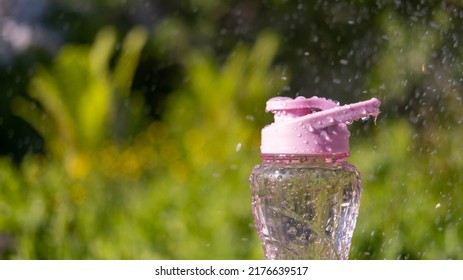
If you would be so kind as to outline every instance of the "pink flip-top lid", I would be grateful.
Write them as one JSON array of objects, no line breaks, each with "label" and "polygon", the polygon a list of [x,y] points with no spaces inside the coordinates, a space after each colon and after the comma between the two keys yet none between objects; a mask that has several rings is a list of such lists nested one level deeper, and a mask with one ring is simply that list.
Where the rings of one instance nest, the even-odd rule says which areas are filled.
[{"label": "pink flip-top lid", "polygon": [[345,154],[349,152],[349,138],[350,134],[346,126],[359,119],[363,119],[372,116],[376,117],[379,113],[380,101],[375,98],[365,101],[347,105],[340,106],[338,102],[318,97],[307,98],[300,96],[294,99],[287,97],[276,97],[267,101],[266,111],[274,113],[274,123],[266,126],[262,131],[262,137],[261,154],[297,154],[312,155]]}]

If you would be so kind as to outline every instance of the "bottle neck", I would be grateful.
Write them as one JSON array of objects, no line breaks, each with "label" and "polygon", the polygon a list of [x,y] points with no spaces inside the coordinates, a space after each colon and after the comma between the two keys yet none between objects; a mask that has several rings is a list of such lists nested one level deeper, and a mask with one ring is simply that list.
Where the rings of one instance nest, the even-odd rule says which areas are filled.
[{"label": "bottle neck", "polygon": [[319,155],[301,154],[261,154],[262,160],[267,163],[300,163],[310,162],[333,163],[337,163],[344,162],[346,158],[347,158],[351,155],[347,152],[348,153]]}]

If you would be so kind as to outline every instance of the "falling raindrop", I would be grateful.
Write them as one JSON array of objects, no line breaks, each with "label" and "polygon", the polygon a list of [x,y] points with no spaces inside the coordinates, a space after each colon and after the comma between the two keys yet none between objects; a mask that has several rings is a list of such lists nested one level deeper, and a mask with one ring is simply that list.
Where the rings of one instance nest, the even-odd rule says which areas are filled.
[{"label": "falling raindrop", "polygon": [[250,121],[254,121],[255,120],[254,116],[250,115],[246,115],[245,119],[246,117],[246,120]]}]

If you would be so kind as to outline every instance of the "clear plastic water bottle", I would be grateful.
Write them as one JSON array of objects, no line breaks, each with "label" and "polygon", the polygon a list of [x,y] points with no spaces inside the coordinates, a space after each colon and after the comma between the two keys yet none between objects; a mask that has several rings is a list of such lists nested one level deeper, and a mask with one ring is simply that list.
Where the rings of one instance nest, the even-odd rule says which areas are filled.
[{"label": "clear plastic water bottle", "polygon": [[266,259],[347,259],[358,212],[362,188],[359,173],[355,167],[345,160],[349,155],[349,132],[346,126],[355,120],[378,115],[380,102],[374,98],[370,100],[340,107],[338,102],[316,97],[309,98],[299,97],[293,99],[286,97],[277,97],[268,100],[266,111],[274,112],[275,122],[262,129],[262,139],[261,154],[263,162],[255,167],[250,177],[253,213],[257,230],[262,243]]}]

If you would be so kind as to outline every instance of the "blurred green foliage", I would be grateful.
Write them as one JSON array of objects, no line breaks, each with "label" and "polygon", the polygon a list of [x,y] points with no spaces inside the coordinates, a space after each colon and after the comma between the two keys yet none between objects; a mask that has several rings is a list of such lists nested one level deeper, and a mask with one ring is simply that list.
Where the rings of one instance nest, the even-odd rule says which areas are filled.
[{"label": "blurred green foliage", "polygon": [[[121,57],[113,72],[108,68],[109,52],[115,40],[113,29],[105,29],[98,34],[91,49],[68,45],[60,52],[51,70],[41,69],[31,81],[30,95],[36,99],[40,106],[32,105],[21,99],[16,102],[17,111],[37,127],[50,147],[48,157],[32,156],[25,159],[18,171],[3,159],[1,204],[3,211],[0,227],[13,236],[14,248],[6,255],[11,258],[172,258],[176,259],[239,258],[261,257],[252,219],[247,181],[247,177],[255,161],[259,143],[259,129],[264,123],[264,118],[251,115],[256,104],[263,104],[271,92],[284,84],[277,73],[268,69],[277,50],[278,38],[271,32],[262,32],[253,48],[239,47],[232,53],[224,64],[220,65],[208,54],[194,50],[185,56],[185,69],[191,79],[169,97],[164,121],[147,124],[144,129],[135,134],[130,142],[112,141],[114,134],[107,128],[120,127],[111,123],[115,121],[127,122],[131,114],[113,116],[115,108],[126,106],[126,110],[134,110],[126,100],[133,67],[143,42],[144,32],[137,28],[127,35],[133,45],[135,36],[141,43],[122,48]],[[132,60],[124,61],[123,56],[130,56]],[[121,74],[122,69],[130,72]]]},{"label": "blurred green foliage", "polygon": [[35,102],[28,101],[19,97],[13,105],[16,112],[34,126],[44,139],[50,156],[63,157],[69,153],[83,151],[92,152],[99,148],[105,137],[116,134],[122,127],[128,130],[137,125],[131,123],[125,127],[118,122],[120,117],[125,122],[135,122],[140,120],[133,120],[136,114],[140,115],[142,103],[131,102],[127,100],[129,95],[134,72],[137,65],[141,49],[145,43],[147,35],[143,28],[134,28],[125,39],[118,60],[113,70],[109,68],[109,61],[112,56],[116,39],[115,30],[111,28],[106,28],[99,32],[92,47],[68,45],[59,52],[51,69],[40,68],[31,80],[29,93]]},{"label": "blurred green foliage", "polygon": [[377,125],[375,138],[356,141],[351,160],[362,171],[364,188],[359,217],[351,251],[351,258],[366,259],[461,259],[463,254],[461,243],[463,236],[461,225],[463,210],[459,203],[463,198],[460,188],[462,181],[460,171],[463,167],[463,163],[458,139],[463,133],[461,129],[449,132],[445,129],[436,129],[433,133],[448,147],[425,152],[419,152],[418,135],[408,123],[402,120],[388,122],[382,121]]},{"label": "blurred green foliage", "polygon": [[[463,162],[461,112],[463,90],[461,83],[463,56],[460,49],[463,8],[458,3],[422,4],[374,1],[352,1],[348,4],[317,1],[312,8],[303,2],[277,1],[127,1],[134,10],[149,9],[151,3],[165,13],[154,27],[135,27],[132,13],[144,18],[144,12],[125,12],[124,1],[106,1],[68,1],[58,5],[50,22],[62,27],[65,17],[70,22],[65,33],[67,42],[51,60],[41,59],[41,64],[20,77],[27,83],[17,83],[12,89],[6,87],[14,83],[1,76],[0,89],[8,93],[1,105],[0,126],[15,118],[5,115],[7,109],[28,122],[40,135],[45,147],[43,153],[30,153],[14,163],[10,156],[0,158],[0,259],[260,259],[263,253],[252,221],[248,177],[253,165],[259,163],[260,129],[272,120],[264,111],[265,101],[278,93],[288,95],[320,95],[348,102],[375,96],[382,100],[382,112],[375,126],[371,121],[351,126],[351,161],[362,173],[364,192],[350,256],[355,259],[463,259],[462,193],[458,190],[462,183]],[[79,20],[79,5],[89,7],[83,14],[86,20]],[[116,27],[106,27],[106,22],[117,23]]]}]

